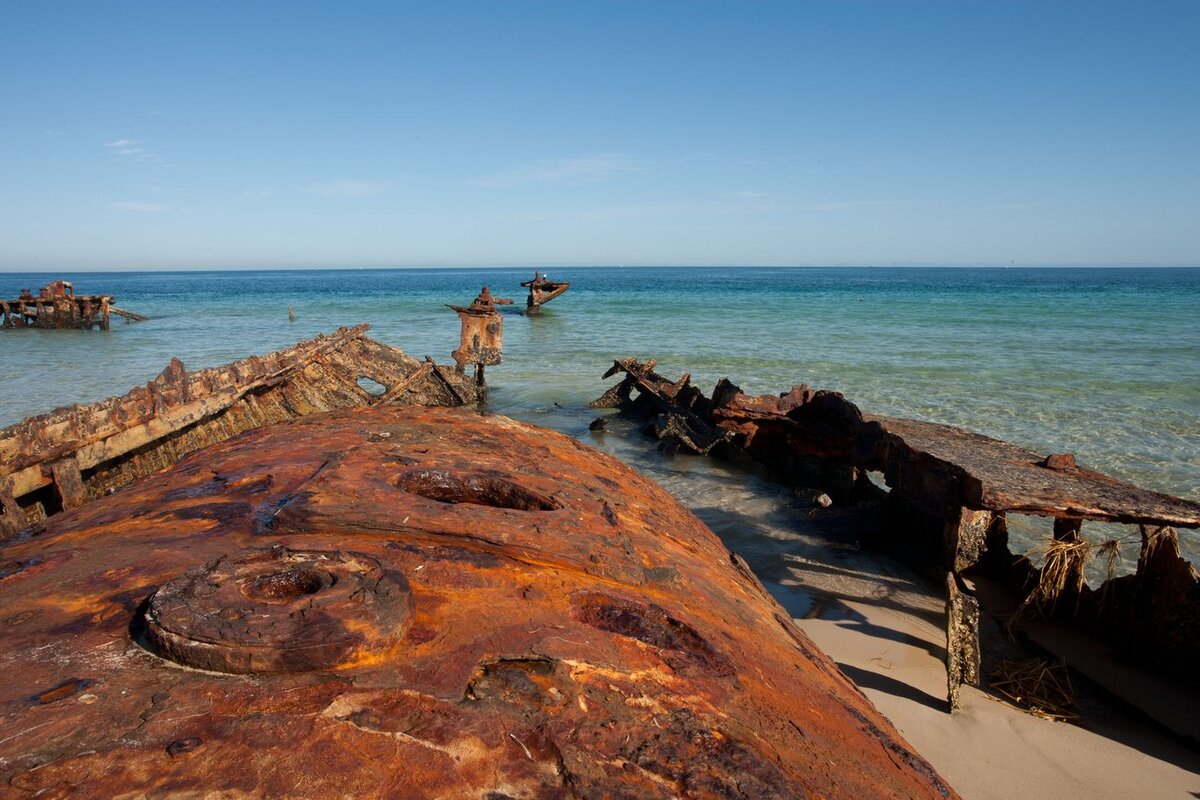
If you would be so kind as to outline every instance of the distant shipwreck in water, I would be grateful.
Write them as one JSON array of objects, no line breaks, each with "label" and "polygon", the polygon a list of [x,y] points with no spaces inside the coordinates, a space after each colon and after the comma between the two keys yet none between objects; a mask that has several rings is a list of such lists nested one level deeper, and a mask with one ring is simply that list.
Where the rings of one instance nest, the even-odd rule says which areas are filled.
[{"label": "distant shipwreck in water", "polygon": [[548,280],[540,271],[535,271],[535,278],[529,281],[522,282],[521,286],[529,289],[525,314],[531,315],[540,313],[542,305],[566,292],[571,285],[567,282],[556,282]]},{"label": "distant shipwreck in water", "polygon": [[110,295],[75,295],[73,283],[63,280],[57,280],[40,289],[36,297],[29,289],[23,289],[18,299],[0,300],[0,328],[89,329],[96,327],[106,331],[110,328],[110,315],[117,315],[132,321],[146,321],[146,316],[114,306],[115,297]]}]

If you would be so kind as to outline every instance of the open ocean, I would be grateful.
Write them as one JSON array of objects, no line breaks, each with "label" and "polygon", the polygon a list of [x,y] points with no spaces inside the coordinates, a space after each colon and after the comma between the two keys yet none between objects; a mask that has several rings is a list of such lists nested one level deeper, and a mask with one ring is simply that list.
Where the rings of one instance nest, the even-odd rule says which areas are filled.
[{"label": "open ocean", "polygon": [[[624,458],[662,482],[720,533],[725,510],[776,518],[789,507],[787,493],[760,484],[748,498],[744,478],[699,458],[666,459],[619,424],[610,434],[589,434],[587,403],[607,388],[600,378],[615,357],[658,358],[658,371],[671,378],[687,371],[706,392],[723,375],[752,393],[785,391],[796,382],[840,390],[867,411],[953,423],[1045,452],[1074,452],[1082,464],[1158,490],[1200,501],[1200,269],[1080,268],[548,268],[551,279],[571,281],[572,289],[531,319],[519,315],[532,269],[341,270],[0,274],[0,298],[61,278],[74,281],[78,294],[114,294],[118,306],[150,316],[149,322],[127,324],[115,316],[112,331],[0,331],[0,427],[63,405],[112,397],[153,378],[176,355],[192,370],[274,350],[344,325],[370,322],[373,338],[447,363],[460,335],[458,318],[445,304],[468,304],[483,284],[517,302],[505,312],[504,364],[488,369],[493,410],[573,434]],[[1184,548],[1200,564],[1200,536],[1184,531]],[[789,524],[776,520],[781,537]]]}]

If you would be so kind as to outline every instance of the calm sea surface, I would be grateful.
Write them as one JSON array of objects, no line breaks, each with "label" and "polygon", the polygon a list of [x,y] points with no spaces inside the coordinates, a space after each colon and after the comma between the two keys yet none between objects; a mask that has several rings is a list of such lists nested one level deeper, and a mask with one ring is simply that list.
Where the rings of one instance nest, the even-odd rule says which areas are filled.
[{"label": "calm sea surface", "polygon": [[[595,415],[584,406],[606,388],[600,377],[615,356],[657,357],[660,372],[672,378],[687,370],[705,390],[725,375],[751,393],[784,391],[796,382],[840,390],[868,411],[954,423],[1046,452],[1073,452],[1088,466],[1173,494],[1200,500],[1200,269],[880,269],[550,268],[552,279],[572,281],[572,288],[535,319],[518,316],[531,270],[353,270],[323,271],[0,274],[0,298],[63,277],[74,281],[79,294],[114,293],[118,305],[148,315],[149,322],[128,325],[116,317],[112,332],[0,331],[0,427],[59,406],[117,395],[154,377],[174,355],[191,370],[277,349],[339,326],[370,322],[373,337],[413,354],[448,361],[458,339],[459,319],[444,303],[468,304],[483,284],[517,301],[505,318],[505,363],[488,371],[494,410],[571,433],[615,453],[661,480],[719,530],[720,490],[761,516],[763,497],[748,501],[735,479],[697,459],[666,461],[652,449],[611,434],[589,435],[585,426]],[[1184,534],[1195,564],[1200,539]],[[296,308],[296,322],[288,322],[288,305]]]}]

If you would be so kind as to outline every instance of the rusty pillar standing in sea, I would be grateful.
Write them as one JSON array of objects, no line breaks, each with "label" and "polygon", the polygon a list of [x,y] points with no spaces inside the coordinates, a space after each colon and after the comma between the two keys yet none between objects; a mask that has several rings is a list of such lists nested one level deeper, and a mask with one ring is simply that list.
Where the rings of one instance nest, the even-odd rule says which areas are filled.
[{"label": "rusty pillar standing in sea", "polygon": [[475,378],[480,400],[486,398],[486,386],[483,367],[502,363],[503,318],[495,306],[511,304],[512,300],[493,296],[485,285],[469,307],[448,306],[457,312],[462,322],[460,347],[451,353],[461,374],[469,363],[475,365]]}]

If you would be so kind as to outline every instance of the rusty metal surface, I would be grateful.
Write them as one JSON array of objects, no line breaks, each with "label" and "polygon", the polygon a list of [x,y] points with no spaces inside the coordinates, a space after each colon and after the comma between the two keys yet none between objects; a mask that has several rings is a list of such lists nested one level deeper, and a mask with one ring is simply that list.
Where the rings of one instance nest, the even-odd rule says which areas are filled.
[{"label": "rusty metal surface", "polygon": [[[617,359],[605,377],[623,373],[623,379],[591,404],[655,419],[645,430],[677,447],[717,454],[766,467],[781,481],[827,490],[841,504],[879,500],[881,492],[867,477],[867,470],[881,470],[887,483],[885,532],[875,540],[903,559],[934,572],[984,569],[1044,614],[1082,628],[1120,648],[1124,657],[1193,683],[1200,666],[1200,574],[1180,555],[1176,527],[1200,527],[1200,504],[1138,487],[1080,466],[1072,454],[1044,455],[953,426],[866,414],[839,393],[799,385],[780,395],[749,396],[723,378],[708,398],[691,384],[689,374],[673,382],[655,371],[655,360]],[[1070,566],[1071,598],[1042,598],[1039,582],[1048,572],[1008,550],[1006,515],[1012,512],[1054,517],[1055,539],[1079,541],[1083,519],[1141,525],[1141,550],[1135,574],[1107,580],[1094,589],[1085,584],[1083,559]],[[972,616],[959,614],[952,622],[958,640],[977,635]],[[967,675],[955,661],[961,654],[947,649],[950,672]],[[717,432],[731,437],[706,448]],[[950,698],[953,705],[957,682],[952,676]]]},{"label": "rusty metal surface", "polygon": [[899,473],[905,469],[904,462],[937,461],[953,472],[962,495],[951,499],[972,508],[995,511],[1058,516],[1122,523],[1200,527],[1200,503],[1148,490],[1075,464],[1075,459],[1067,454],[1048,456],[953,426],[920,421],[863,415],[868,428],[877,425],[879,467]]},{"label": "rusty metal surface", "polygon": [[0,670],[0,794],[15,797],[221,796],[364,797],[953,797],[953,792],[769,597],[746,567],[668,493],[614,460],[561,435],[461,409],[377,407],[331,412],[262,428],[189,457],[171,470],[48,521],[44,533],[0,546]]},{"label": "rusty metal surface", "polygon": [[674,383],[654,371],[655,362],[621,358],[604,376],[622,373],[626,376],[591,405],[635,410],[638,404],[652,408],[654,413],[679,417],[687,423],[687,437],[662,427],[664,436],[673,436],[697,452],[707,452],[687,440],[709,441],[714,430],[736,434],[738,446],[767,462],[788,455],[839,461],[864,469],[883,471],[890,487],[899,488],[932,513],[949,512],[962,506],[978,510],[1059,516],[1122,523],[1200,527],[1200,503],[1148,490],[1077,465],[1071,454],[1044,455],[955,426],[865,414],[840,393],[801,385],[779,395],[748,396],[726,381],[719,384],[711,400],[690,384],[688,373]]},{"label": "rusty metal surface", "polygon": [[[224,366],[188,373],[176,358],[156,379],[121,396],[83,406],[66,407],[0,430],[0,539],[50,515],[119,489],[133,480],[171,466],[187,454],[260,425],[336,408],[381,403],[416,403],[432,405],[458,405],[476,402],[476,390],[468,380],[429,361],[422,364],[402,351],[367,338],[368,325],[358,325],[261,357],[255,356]],[[363,377],[384,386],[384,394],[376,397],[357,383]]]},{"label": "rusty metal surface", "polygon": [[502,360],[503,318],[496,308],[496,304],[511,304],[512,300],[494,297],[485,285],[479,294],[468,307],[449,305],[459,316],[461,321],[460,347],[451,353],[461,372],[466,365],[474,364],[480,367],[499,364]]},{"label": "rusty metal surface", "polygon": [[567,282],[558,282],[550,281],[538,270],[534,279],[522,282],[520,285],[529,289],[525,314],[535,314],[539,312],[542,305],[566,292],[571,285]]},{"label": "rusty metal surface", "polygon": [[41,288],[36,298],[29,289],[22,289],[18,298],[11,300],[0,300],[0,328],[89,329],[96,327],[109,330],[111,313],[136,321],[143,321],[147,318],[139,314],[112,306],[115,297],[108,295],[75,296],[73,283],[62,280],[56,280]]}]

